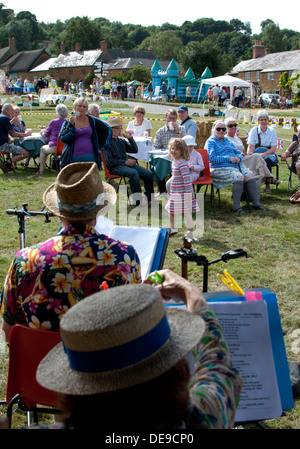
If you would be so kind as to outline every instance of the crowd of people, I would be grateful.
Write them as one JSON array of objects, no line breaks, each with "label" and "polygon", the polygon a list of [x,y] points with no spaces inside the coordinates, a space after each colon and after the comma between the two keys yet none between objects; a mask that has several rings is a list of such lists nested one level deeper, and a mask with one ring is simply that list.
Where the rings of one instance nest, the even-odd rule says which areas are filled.
[{"label": "crowd of people", "polygon": [[[99,107],[80,96],[74,102],[71,117],[63,104],[56,106],[57,117],[41,132],[49,142],[41,147],[39,174],[43,174],[47,156],[55,152],[58,137],[64,144],[60,169],[54,183],[44,191],[43,201],[48,210],[60,219],[62,227],[57,236],[18,251],[8,270],[1,296],[2,330],[8,343],[11,329],[16,324],[60,332],[62,340],[40,363],[36,378],[42,386],[59,393],[62,416],[61,427],[84,429],[101,425],[111,427],[112,421],[116,426],[161,429],[233,428],[243,380],[234,367],[218,321],[197,287],[169,270],[158,271],[160,282],[156,285],[147,279],[142,282],[140,261],[134,246],[113,239],[96,229],[97,219],[116,204],[117,192],[113,186],[102,180],[100,172],[104,161],[111,174],[129,178],[129,186],[137,206],[146,206],[155,201],[153,172],[139,164],[134,155],[139,151],[134,137],[151,137],[152,126],[144,107],[139,105],[134,110],[134,119],[130,121],[125,132],[121,118],[111,117],[105,122],[99,118]],[[257,176],[265,180],[267,194],[270,185],[279,183],[272,174],[272,169],[278,161],[276,154],[277,134],[270,126],[267,111],[259,111],[258,124],[250,131],[247,149],[236,135],[237,124],[233,118],[215,121],[206,145],[213,184],[219,189],[232,185],[233,211],[239,215],[245,214],[241,206],[242,193],[246,193],[255,210],[264,212],[256,181]],[[201,155],[196,151],[197,124],[189,115],[188,106],[167,109],[165,123],[153,137],[153,148],[167,151],[172,163],[171,179],[158,182],[158,194],[167,193],[166,210],[169,214],[171,234],[177,234],[176,219],[179,214],[184,214],[187,231],[186,238],[192,239],[194,226],[192,213],[199,210],[192,183],[201,176],[204,166]],[[9,142],[11,137],[21,138],[29,135],[18,109],[8,104],[3,106],[0,118],[0,150],[11,152],[13,164],[29,156],[27,151]],[[295,171],[300,179],[300,147],[299,140],[292,143],[281,158],[291,156]],[[164,301],[171,299],[185,303],[187,311],[164,307]],[[193,349],[195,366],[191,367],[186,357]],[[212,101],[217,103],[220,94],[212,93]]]}]

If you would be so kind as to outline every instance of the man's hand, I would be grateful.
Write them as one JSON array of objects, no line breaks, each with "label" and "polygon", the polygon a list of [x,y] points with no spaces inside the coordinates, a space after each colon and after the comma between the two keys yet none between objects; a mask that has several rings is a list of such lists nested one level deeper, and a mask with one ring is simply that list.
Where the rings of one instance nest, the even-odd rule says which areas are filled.
[{"label": "man's hand", "polygon": [[136,159],[132,158],[128,158],[127,160],[126,158],[125,164],[129,166],[134,166],[136,163]]}]

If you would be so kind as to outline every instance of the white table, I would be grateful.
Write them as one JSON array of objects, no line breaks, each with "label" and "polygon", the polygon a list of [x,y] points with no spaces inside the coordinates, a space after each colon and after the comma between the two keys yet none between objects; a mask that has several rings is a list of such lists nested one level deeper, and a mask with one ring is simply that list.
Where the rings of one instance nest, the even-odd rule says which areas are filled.
[{"label": "white table", "polygon": [[134,139],[137,145],[138,149],[138,153],[127,153],[128,155],[133,157],[136,159],[144,160],[149,163],[149,153],[152,149],[152,140],[149,136],[148,138],[144,137],[134,137]]}]

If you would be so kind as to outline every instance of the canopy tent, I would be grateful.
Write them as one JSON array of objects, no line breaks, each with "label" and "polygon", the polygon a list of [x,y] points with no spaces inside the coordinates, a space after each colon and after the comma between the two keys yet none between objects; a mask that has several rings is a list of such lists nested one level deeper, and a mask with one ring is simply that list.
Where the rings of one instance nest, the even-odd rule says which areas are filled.
[{"label": "canopy tent", "polygon": [[233,95],[234,87],[245,87],[250,88],[251,101],[252,103],[252,95],[253,97],[252,88],[252,83],[243,80],[229,75],[223,75],[225,76],[221,76],[213,78],[202,79],[200,85],[198,101],[199,101],[199,99],[203,84],[215,85],[217,84],[224,87],[230,87],[230,100],[232,99]]}]

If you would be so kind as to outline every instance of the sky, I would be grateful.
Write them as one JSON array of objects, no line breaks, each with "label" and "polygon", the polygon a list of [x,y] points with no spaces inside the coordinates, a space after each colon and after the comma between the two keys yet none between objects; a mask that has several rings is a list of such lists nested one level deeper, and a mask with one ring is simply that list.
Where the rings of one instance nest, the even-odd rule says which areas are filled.
[{"label": "sky", "polygon": [[299,4],[297,0],[290,0],[288,7],[280,8],[281,3],[271,6],[269,2],[264,2],[260,0],[253,0],[249,2],[241,2],[241,0],[232,0],[227,2],[216,0],[212,3],[196,0],[190,0],[186,8],[183,2],[153,0],[140,2],[115,0],[111,3],[107,2],[86,2],[82,0],[74,0],[70,2],[63,0],[52,0],[48,2],[39,2],[35,0],[16,0],[12,1],[2,0],[1,2],[8,8],[13,9],[15,13],[26,10],[34,14],[39,22],[54,23],[58,20],[63,22],[69,18],[86,16],[90,18],[103,17],[111,21],[119,21],[124,24],[128,23],[146,25],[161,25],[166,22],[180,26],[186,21],[193,22],[200,18],[212,18],[216,20],[230,21],[233,17],[244,22],[250,22],[253,35],[261,32],[260,24],[263,20],[271,19],[282,29],[286,28],[300,32],[300,25],[299,16],[296,12]]}]

